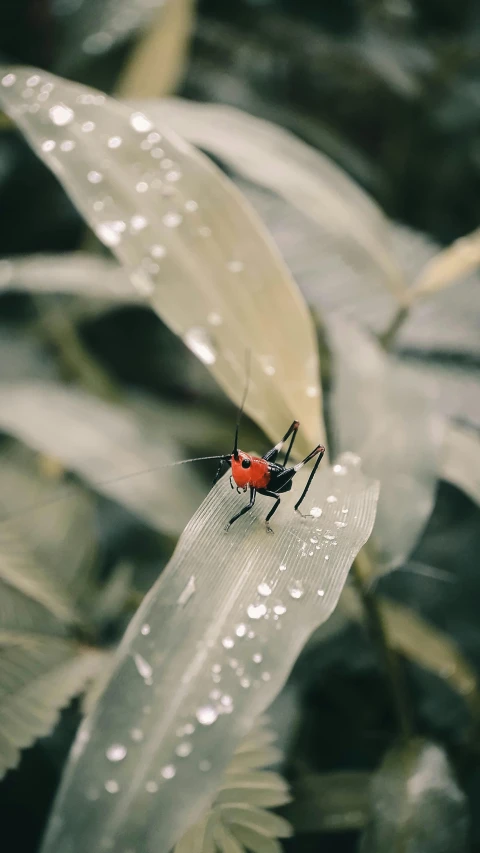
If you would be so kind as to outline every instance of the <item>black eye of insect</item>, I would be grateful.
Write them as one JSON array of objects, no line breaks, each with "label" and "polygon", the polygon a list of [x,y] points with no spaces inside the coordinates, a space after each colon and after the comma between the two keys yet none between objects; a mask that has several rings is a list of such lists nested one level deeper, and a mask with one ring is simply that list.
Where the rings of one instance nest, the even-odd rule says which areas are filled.
[{"label": "black eye of insect", "polygon": [[247,459],[243,459],[242,462],[242,466],[244,469],[248,469],[251,465],[251,460]]}]

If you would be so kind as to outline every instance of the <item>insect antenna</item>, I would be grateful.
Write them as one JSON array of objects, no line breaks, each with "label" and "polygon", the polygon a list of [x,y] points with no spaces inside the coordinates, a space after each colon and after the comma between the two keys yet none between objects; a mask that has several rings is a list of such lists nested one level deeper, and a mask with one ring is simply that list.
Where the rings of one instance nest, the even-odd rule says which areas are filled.
[{"label": "insect antenna", "polygon": [[235,432],[233,456],[236,461],[239,459],[238,446],[238,439],[240,422],[244,412],[244,408],[249,389],[251,370],[251,350],[246,350],[246,379],[245,386],[240,406],[238,411]]}]

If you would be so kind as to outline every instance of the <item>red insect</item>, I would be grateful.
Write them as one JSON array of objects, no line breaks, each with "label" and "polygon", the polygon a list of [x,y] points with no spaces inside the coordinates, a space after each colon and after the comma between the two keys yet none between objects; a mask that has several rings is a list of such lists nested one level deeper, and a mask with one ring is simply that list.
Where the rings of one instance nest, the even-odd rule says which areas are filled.
[{"label": "red insect", "polygon": [[[305,498],[325,451],[323,446],[319,445],[299,463],[287,468],[288,461],[299,427],[299,421],[294,421],[282,439],[262,457],[252,456],[238,449],[238,437],[241,408],[236,427],[233,452],[222,457],[214,480],[215,484],[223,473],[225,462],[231,466],[232,474],[230,480],[232,488],[237,487],[237,491],[250,489],[250,502],[229,520],[226,530],[239,518],[254,507],[257,493],[272,498],[275,502],[265,519],[266,528],[269,533],[273,532],[269,522],[280,504],[281,494],[291,490],[294,476],[305,464],[316,456],[318,457],[302,493],[295,505],[296,512]],[[290,438],[283,464],[279,464],[276,460],[284,444]]]}]

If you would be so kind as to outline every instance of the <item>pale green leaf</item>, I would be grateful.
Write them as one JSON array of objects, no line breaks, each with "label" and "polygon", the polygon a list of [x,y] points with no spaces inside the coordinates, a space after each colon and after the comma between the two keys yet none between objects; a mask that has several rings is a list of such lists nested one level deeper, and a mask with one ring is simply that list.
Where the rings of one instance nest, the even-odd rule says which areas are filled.
[{"label": "pale green leaf", "polygon": [[389,247],[389,226],[380,209],[347,175],[327,157],[282,128],[233,108],[211,104],[201,104],[179,99],[166,99],[159,101],[145,102],[141,105],[157,120],[169,124],[185,138],[213,153],[254,183],[264,186],[281,195],[337,240],[343,252],[369,267],[370,275],[375,275],[392,290],[401,303],[405,297],[406,291],[400,267]]},{"label": "pale green leaf", "polygon": [[480,264],[480,228],[473,232],[457,240],[450,246],[437,254],[425,267],[421,272],[413,286],[412,294],[414,298],[424,297],[429,294],[445,288],[457,282],[476,269]]},{"label": "pale green leaf", "polygon": [[289,823],[284,819],[279,816],[267,811],[260,809],[255,809],[248,805],[232,804],[224,804],[221,809],[223,821],[229,825],[233,824],[240,825],[247,827],[269,837],[289,837],[292,833],[292,829]]},{"label": "pale green leaf", "polygon": [[83,690],[85,685],[97,672],[101,657],[95,650],[82,650],[75,644],[55,637],[25,637],[0,634],[0,778],[19,762],[20,750],[31,745],[37,738],[48,734],[56,723],[60,711],[72,698]]},{"label": "pale green leaf", "polygon": [[393,357],[387,356],[373,339],[352,322],[337,317],[330,320],[328,330],[333,356],[334,385],[331,406],[337,450],[352,450],[359,455],[366,472],[380,480],[381,493],[373,541],[378,551],[378,561],[383,570],[394,568],[403,562],[415,545],[433,508],[438,474],[438,463],[442,439],[442,423],[434,413],[432,401],[415,384],[415,378]]},{"label": "pale green leaf", "polygon": [[[135,848],[141,844],[145,853],[168,853],[179,836],[209,807],[238,743],[280,690],[309,635],[334,610],[352,562],[369,535],[374,519],[378,486],[366,482],[358,467],[341,458],[334,469],[323,468],[314,480],[304,511],[315,508],[315,516],[304,519],[292,511],[305,479],[299,471],[294,488],[282,501],[274,520],[275,535],[267,535],[263,522],[269,501],[259,497],[253,511],[224,532],[224,524],[246,500],[232,492],[227,476],[213,489],[182,534],[174,556],[136,614],[117,653],[113,677],[78,736],[79,755],[69,764],[43,849],[44,853],[95,849],[103,836]],[[127,751],[122,761],[110,761],[106,752],[117,743]],[[83,802],[80,815],[77,798],[93,788],[98,799]],[[184,592],[194,576],[195,590],[185,603]],[[59,828],[54,815],[62,814],[63,826]],[[88,731],[89,743],[79,746]],[[141,730],[141,741],[131,733]]]},{"label": "pale green leaf", "polygon": [[269,837],[262,833],[244,825],[235,824],[231,824],[230,828],[232,833],[242,844],[245,847],[253,853],[282,853],[282,848],[280,844],[275,838]]},{"label": "pale green leaf", "polygon": [[174,468],[167,467],[180,455],[175,443],[149,428],[129,407],[105,402],[80,390],[58,384],[37,382],[33,385],[27,383],[0,387],[0,427],[39,451],[56,457],[69,469],[76,472],[96,489],[125,506],[144,521],[163,532],[178,534],[185,524],[188,514],[200,503],[203,493],[194,472],[187,473],[184,467]]},{"label": "pale green leaf", "polygon": [[[238,404],[245,384],[246,351],[252,352],[251,385],[245,409],[276,442],[293,418],[303,422],[297,452],[309,449],[322,439],[317,348],[313,324],[302,297],[260,219],[232,183],[210,161],[165,127],[156,128],[147,116],[90,89],[37,71],[39,99],[27,105],[22,94],[33,69],[3,69],[0,97],[5,109],[22,129],[33,148],[58,177],[100,239],[109,246],[129,272],[132,282],[170,327],[211,371],[227,394]],[[281,305],[271,322],[272,309]]]},{"label": "pale green leaf", "polygon": [[402,745],[396,746],[387,753],[377,773],[373,776],[371,790],[371,819],[362,839],[361,848],[362,853],[383,853],[388,850],[401,850],[407,853],[460,853],[469,849],[468,840],[469,822],[466,797],[457,782],[445,751],[434,743],[419,738]]}]

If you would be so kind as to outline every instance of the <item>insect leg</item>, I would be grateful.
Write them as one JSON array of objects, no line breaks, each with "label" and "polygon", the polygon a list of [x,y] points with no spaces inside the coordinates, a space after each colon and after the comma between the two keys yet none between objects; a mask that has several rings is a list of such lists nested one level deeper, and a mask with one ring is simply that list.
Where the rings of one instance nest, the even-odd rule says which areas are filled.
[{"label": "insect leg", "polygon": [[265,489],[259,490],[262,495],[276,499],[275,503],[272,508],[267,515],[265,520],[267,532],[272,533],[275,531],[269,526],[269,521],[276,511],[281,501],[280,496],[275,492]]},{"label": "insect leg", "polygon": [[299,511],[299,507],[303,501],[307,494],[314,477],[325,452],[325,448],[321,445],[318,445],[298,466],[294,466],[297,471],[304,464],[318,454],[318,457],[308,479],[300,498],[295,505],[295,511]]},{"label": "insect leg", "polygon": [[276,458],[286,440],[292,435],[292,438],[287,453],[286,458],[287,460],[291,451],[293,443],[294,442],[299,425],[299,421],[294,421],[289,428],[280,442],[279,442],[261,458],[267,461],[275,461]]},{"label": "insect leg", "polygon": [[249,503],[240,510],[237,514],[233,516],[227,524],[226,523],[225,530],[227,531],[233,523],[245,513],[253,508],[255,501],[256,493],[256,489],[250,486],[250,499]]}]

